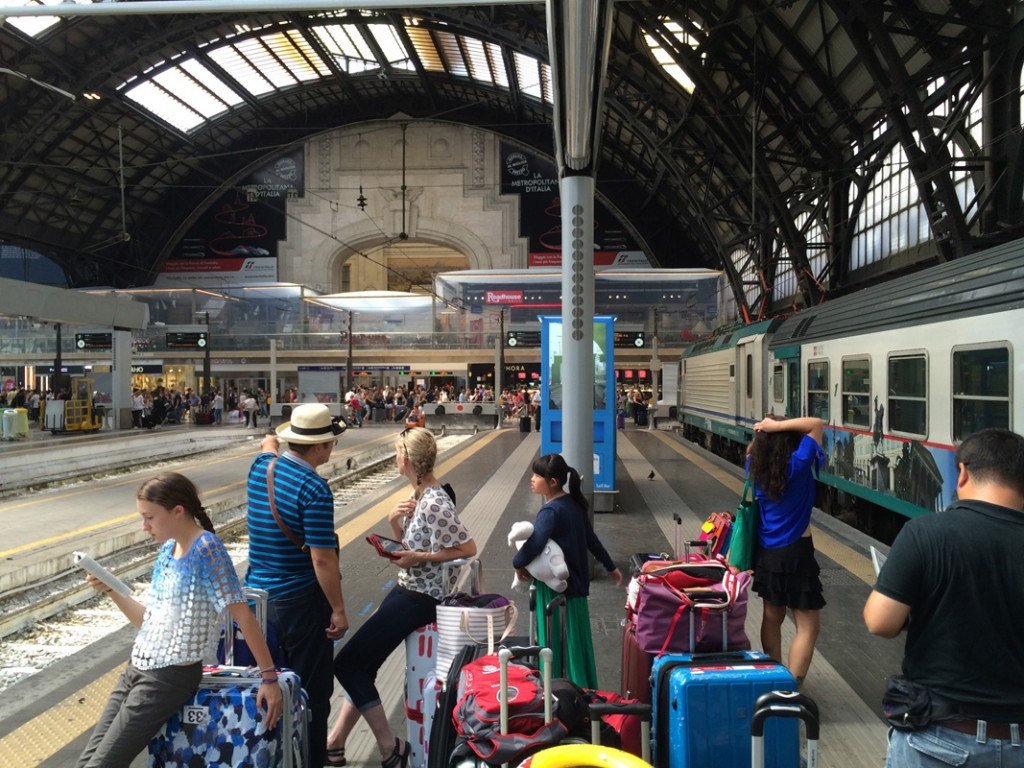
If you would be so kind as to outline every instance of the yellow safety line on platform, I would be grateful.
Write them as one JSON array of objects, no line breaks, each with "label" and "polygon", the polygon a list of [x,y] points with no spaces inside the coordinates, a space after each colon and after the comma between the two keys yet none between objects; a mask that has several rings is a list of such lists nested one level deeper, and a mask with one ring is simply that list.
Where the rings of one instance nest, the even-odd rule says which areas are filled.
[{"label": "yellow safety line on platform", "polygon": [[[98,523],[44,539],[34,541],[6,550],[0,551],[0,558],[41,547],[108,527],[113,527],[137,517],[137,511],[129,514]],[[61,500],[96,489],[85,489],[55,497],[51,496],[8,507],[0,511],[6,511],[19,507],[41,502],[51,503],[56,500]],[[242,458],[256,454],[258,452],[249,452],[204,463],[204,467],[225,460]],[[204,494],[207,498],[214,493],[232,487],[243,485],[246,481],[240,481],[208,491]],[[136,477],[130,480],[108,485],[104,488],[112,488],[141,482]]]},{"label": "yellow safety line on platform", "polygon": [[96,530],[117,525],[138,517],[138,512],[133,513],[72,531],[32,542],[0,552],[0,559],[15,554],[34,549],[68,539],[77,537]]},{"label": "yellow safety line on platform", "polygon": [[[36,504],[48,504],[53,502],[70,498],[94,491],[95,487],[87,487],[82,489],[52,496],[41,496],[19,503],[8,505],[0,504],[0,514]],[[259,452],[257,450],[211,460],[206,460],[199,462],[205,467],[215,464],[255,455]],[[103,488],[114,488],[141,482],[136,475],[127,480],[105,484]]]},{"label": "yellow safety line on platform", "polygon": [[[107,527],[112,527],[137,517],[137,512],[126,515],[44,539],[35,541],[6,550],[0,552],[1,558],[75,537]],[[202,497],[209,503],[210,498],[216,494],[224,491],[246,485],[247,479],[201,491]],[[257,455],[259,451],[253,451],[210,461],[202,462],[204,467],[224,461]],[[50,496],[39,500],[47,503],[88,492],[88,489],[57,496]],[[359,447],[374,447],[381,443],[386,442],[388,438],[377,438]],[[137,477],[130,480],[104,486],[110,488],[139,482]],[[35,503],[34,500],[0,510],[0,512]]]},{"label": "yellow safety line on platform", "polygon": [[[63,700],[46,712],[39,715],[0,739],[0,766],[17,766],[28,768],[39,765],[82,734],[96,723],[123,667],[119,666]],[[342,544],[356,539],[382,520],[398,502],[408,497],[410,491],[403,487],[336,529]],[[467,451],[476,452],[498,437],[501,431],[495,430],[460,450],[436,469],[435,474],[442,476],[461,464]]]},{"label": "yellow safety line on platform", "polygon": [[0,766],[37,766],[65,747],[70,741],[94,726],[123,669],[121,665],[9,734],[0,740]]},{"label": "yellow safety line on platform", "polygon": [[[870,586],[875,584],[875,575],[870,559],[837,540],[820,527],[812,524],[813,537],[815,548]],[[702,470],[738,495],[742,493],[743,481],[712,463],[694,450],[661,432],[654,432],[659,439],[678,453],[684,456]]]}]

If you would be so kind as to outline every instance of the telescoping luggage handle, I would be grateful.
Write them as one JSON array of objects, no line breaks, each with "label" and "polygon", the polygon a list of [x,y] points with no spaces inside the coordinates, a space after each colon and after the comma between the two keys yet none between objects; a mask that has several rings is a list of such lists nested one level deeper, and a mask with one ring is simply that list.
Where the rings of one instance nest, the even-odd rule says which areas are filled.
[{"label": "telescoping luggage handle", "polygon": [[566,677],[568,648],[566,644],[567,632],[567,600],[564,594],[557,594],[545,605],[545,618],[546,640],[550,648],[553,644],[552,620],[556,608],[561,607],[560,636],[561,650],[561,668],[559,673],[562,678]]},{"label": "telescoping luggage handle", "polygon": [[708,541],[699,539],[683,540],[682,535],[682,519],[679,513],[673,513],[672,518],[675,524],[674,541],[674,554],[676,561],[691,562],[691,556],[690,551],[691,547],[697,548],[705,557],[710,559],[710,546]]},{"label": "telescoping luggage handle", "polygon": [[632,703],[624,703],[599,702],[590,704],[588,708],[591,719],[591,744],[600,745],[601,719],[603,715],[613,715],[617,714],[630,715],[638,715],[641,719],[641,756],[645,763],[651,764],[650,746],[651,738],[651,722],[652,708],[650,704],[638,702]]},{"label": "telescoping luggage handle", "polygon": [[819,717],[817,704],[805,694],[789,691],[772,691],[761,695],[756,701],[755,707],[751,720],[752,768],[764,768],[765,763],[764,740],[765,721],[774,717],[798,718],[804,721],[807,735],[807,768],[818,768]]},{"label": "telescoping luggage handle", "polygon": [[499,671],[500,731],[502,735],[508,734],[509,722],[508,697],[508,664],[513,659],[534,656],[539,656],[543,689],[544,723],[548,724],[552,722],[551,668],[553,661],[553,655],[550,648],[542,648],[538,646],[517,646],[510,648],[501,647],[498,651]]},{"label": "telescoping luggage handle", "polygon": [[459,586],[465,577],[467,568],[470,574],[468,593],[472,595],[482,594],[483,588],[481,566],[479,559],[475,558],[459,558],[442,563],[442,583],[447,587],[450,570],[456,567],[460,569],[456,579],[455,591],[459,591]]},{"label": "telescoping luggage handle", "polygon": [[[253,587],[242,587],[243,597],[249,602],[253,604],[253,611],[260,629],[266,636],[267,628],[268,594],[266,590]],[[222,634],[223,638],[224,660],[224,666],[234,666],[234,623],[230,610],[226,608],[223,612]]]}]

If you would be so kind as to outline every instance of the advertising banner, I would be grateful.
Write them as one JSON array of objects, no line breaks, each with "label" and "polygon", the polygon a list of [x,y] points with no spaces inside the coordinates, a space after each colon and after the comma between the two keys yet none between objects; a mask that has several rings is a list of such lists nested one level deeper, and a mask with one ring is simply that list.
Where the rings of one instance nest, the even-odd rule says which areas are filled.
[{"label": "advertising banner", "polygon": [[485,303],[489,305],[503,305],[510,304],[515,305],[522,304],[524,300],[524,294],[523,290],[487,289],[485,292]]},{"label": "advertising banner", "polygon": [[165,263],[157,284],[221,285],[276,281],[278,243],[286,237],[285,208],[288,200],[304,195],[304,149],[298,147],[267,161],[242,179],[209,207],[193,225],[182,240],[177,254]]},{"label": "advertising banner", "polygon": [[[529,240],[528,266],[532,267],[561,266],[562,234],[559,191],[556,167],[552,161],[503,141],[500,147],[502,161],[501,176],[501,194],[517,194],[520,198],[520,234]],[[649,268],[650,264],[636,242],[627,231],[620,220],[599,201],[595,201],[594,260],[595,267],[628,267]]]},{"label": "advertising banner", "polygon": [[[593,335],[594,375],[593,450],[593,487],[595,491],[615,491],[615,460],[616,452],[614,362],[614,316],[595,316]],[[563,366],[562,318],[558,316],[542,316],[541,389],[542,400],[541,419],[541,454],[561,453],[563,441]]]}]

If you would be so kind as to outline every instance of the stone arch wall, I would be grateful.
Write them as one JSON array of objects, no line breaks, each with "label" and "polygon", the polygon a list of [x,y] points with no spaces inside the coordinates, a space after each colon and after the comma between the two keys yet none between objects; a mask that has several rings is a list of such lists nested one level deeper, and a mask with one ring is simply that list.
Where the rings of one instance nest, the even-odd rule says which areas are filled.
[{"label": "stone arch wall", "polygon": [[[403,230],[401,118],[391,120],[362,123],[320,135],[306,143],[306,192],[303,198],[288,202],[287,238],[279,248],[279,280],[304,284],[329,293],[340,290],[341,265],[353,254],[376,249]],[[527,266],[527,242],[519,236],[518,197],[500,195],[499,137],[469,126],[429,122],[409,122],[406,134],[406,186],[404,225],[409,241],[444,245],[466,256],[471,269],[521,268]],[[353,289],[386,288],[385,270],[366,258],[353,263]],[[367,202],[365,210],[357,208],[360,185]]]}]

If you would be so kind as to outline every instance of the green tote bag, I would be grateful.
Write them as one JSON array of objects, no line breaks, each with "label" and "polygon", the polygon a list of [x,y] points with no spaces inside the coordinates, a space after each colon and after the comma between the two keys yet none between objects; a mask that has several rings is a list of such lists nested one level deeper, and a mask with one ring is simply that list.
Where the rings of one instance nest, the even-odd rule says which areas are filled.
[{"label": "green tote bag", "polygon": [[748,479],[745,483],[741,500],[737,508],[731,534],[728,556],[728,563],[741,570],[752,570],[754,565],[754,554],[758,533],[759,515],[757,502]]}]

